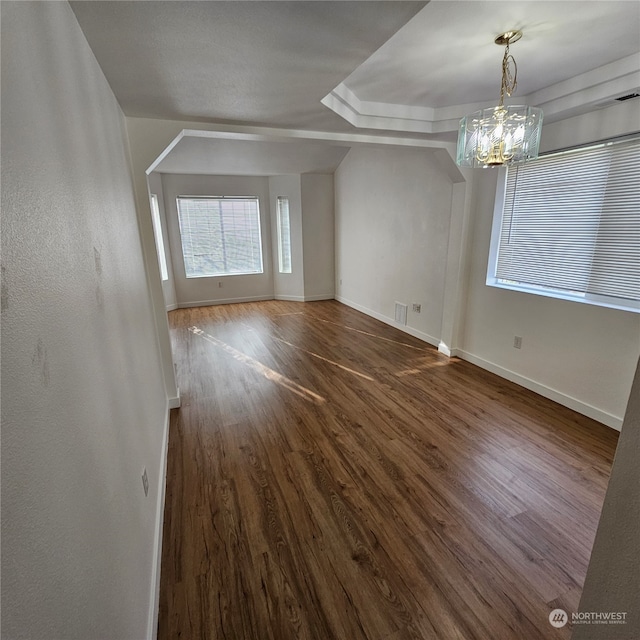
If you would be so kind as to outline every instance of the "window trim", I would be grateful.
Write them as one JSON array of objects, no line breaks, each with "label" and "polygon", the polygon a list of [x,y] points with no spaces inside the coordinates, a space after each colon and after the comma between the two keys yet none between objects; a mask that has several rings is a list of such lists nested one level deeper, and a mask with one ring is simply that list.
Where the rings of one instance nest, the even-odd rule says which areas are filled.
[{"label": "window trim", "polygon": [[[508,168],[499,168],[494,206],[486,281],[487,286],[547,297],[636,313],[640,313],[640,301],[628,299],[622,300],[618,298],[585,292],[577,292],[573,293],[545,287],[506,282],[496,277],[496,273],[506,194]],[[571,147],[547,152],[540,154],[541,158],[563,154],[567,152],[599,148],[620,142],[640,139],[636,133]]]},{"label": "window trim", "polygon": [[[176,197],[176,208],[180,238],[180,245],[183,262],[184,274],[185,279],[192,280],[206,278],[219,278],[243,276],[261,276],[265,274],[263,237],[261,208],[260,207],[260,197],[256,195],[203,195],[181,194]],[[258,238],[258,243],[260,250],[260,270],[256,271],[225,273],[198,275],[187,275],[187,266],[184,251],[182,227],[180,221],[180,207],[179,203],[180,199],[189,200],[248,200],[256,202],[258,222],[257,226]]]},{"label": "window trim", "polygon": [[161,281],[166,282],[169,280],[168,265],[164,242],[164,234],[162,228],[162,224],[159,207],[159,197],[153,192],[150,196],[151,204],[152,222],[159,266]]},{"label": "window trim", "polygon": [[[279,274],[292,274],[292,260],[291,229],[290,202],[289,196],[277,196],[276,201],[276,226],[277,240],[278,258]],[[286,214],[287,220],[286,231],[288,235],[287,242],[284,242],[284,234],[285,230],[282,223],[283,213],[283,208],[280,204],[286,201]],[[288,260],[285,260],[285,246],[288,246]]]}]

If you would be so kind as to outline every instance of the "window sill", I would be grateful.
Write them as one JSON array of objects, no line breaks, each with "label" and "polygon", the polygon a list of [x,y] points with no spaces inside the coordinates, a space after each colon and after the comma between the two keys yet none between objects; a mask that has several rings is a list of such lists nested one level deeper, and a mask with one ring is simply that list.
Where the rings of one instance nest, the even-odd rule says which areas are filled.
[{"label": "window sill", "polygon": [[192,279],[215,278],[220,278],[240,276],[254,276],[263,275],[264,271],[259,272],[253,272],[231,273],[216,274],[196,275],[185,275],[185,279]]},{"label": "window sill", "polygon": [[640,301],[622,300],[600,296],[585,294],[578,294],[572,295],[569,293],[546,289],[528,286],[516,283],[513,284],[501,282],[494,278],[487,278],[486,285],[492,287],[563,300],[619,310],[635,313],[640,313]]}]

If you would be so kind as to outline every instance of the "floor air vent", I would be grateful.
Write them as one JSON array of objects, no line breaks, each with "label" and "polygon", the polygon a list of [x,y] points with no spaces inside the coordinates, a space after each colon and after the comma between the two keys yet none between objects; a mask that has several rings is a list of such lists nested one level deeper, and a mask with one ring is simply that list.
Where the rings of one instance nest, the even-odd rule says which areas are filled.
[{"label": "floor air vent", "polygon": [[401,325],[406,325],[407,321],[407,305],[401,303],[395,302],[395,322]]}]

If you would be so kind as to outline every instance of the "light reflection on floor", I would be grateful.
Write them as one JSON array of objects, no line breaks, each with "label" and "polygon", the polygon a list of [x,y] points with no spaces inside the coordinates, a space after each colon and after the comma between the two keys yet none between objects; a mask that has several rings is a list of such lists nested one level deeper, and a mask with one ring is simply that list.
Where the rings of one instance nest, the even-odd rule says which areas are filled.
[{"label": "light reflection on floor", "polygon": [[416,375],[428,370],[438,367],[454,364],[457,360],[453,358],[449,358],[443,355],[441,360],[435,361],[431,360],[407,369],[402,370],[395,373],[396,377],[403,377],[411,375]]},{"label": "light reflection on floor", "polygon": [[382,341],[389,342],[403,346],[407,348],[422,352],[427,351],[427,349],[415,346],[407,343],[392,339],[383,337],[376,334],[372,333],[352,327],[327,320],[321,319],[317,317],[313,319],[321,322],[335,325],[346,330],[352,331],[372,337]]},{"label": "light reflection on floor", "polygon": [[188,330],[192,333],[215,345],[238,361],[247,365],[267,379],[281,386],[303,398],[319,404],[325,403],[325,398],[302,386],[272,369],[255,359],[236,349],[227,343],[214,337],[195,326],[191,326]]},{"label": "light reflection on floor", "polygon": [[314,352],[309,351],[301,347],[295,345],[279,337],[271,335],[270,338],[278,341],[307,354],[339,368],[347,372],[373,382],[374,378],[350,368],[337,362],[322,356]]}]

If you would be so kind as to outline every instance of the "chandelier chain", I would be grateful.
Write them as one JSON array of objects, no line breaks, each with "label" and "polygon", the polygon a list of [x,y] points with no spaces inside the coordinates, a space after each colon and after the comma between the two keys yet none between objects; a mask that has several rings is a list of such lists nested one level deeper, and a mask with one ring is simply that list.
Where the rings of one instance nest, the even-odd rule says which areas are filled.
[{"label": "chandelier chain", "polygon": [[502,107],[504,103],[504,95],[511,96],[517,86],[517,65],[513,56],[509,52],[509,43],[506,46],[502,64],[502,78],[500,94],[500,101],[499,106]]}]

